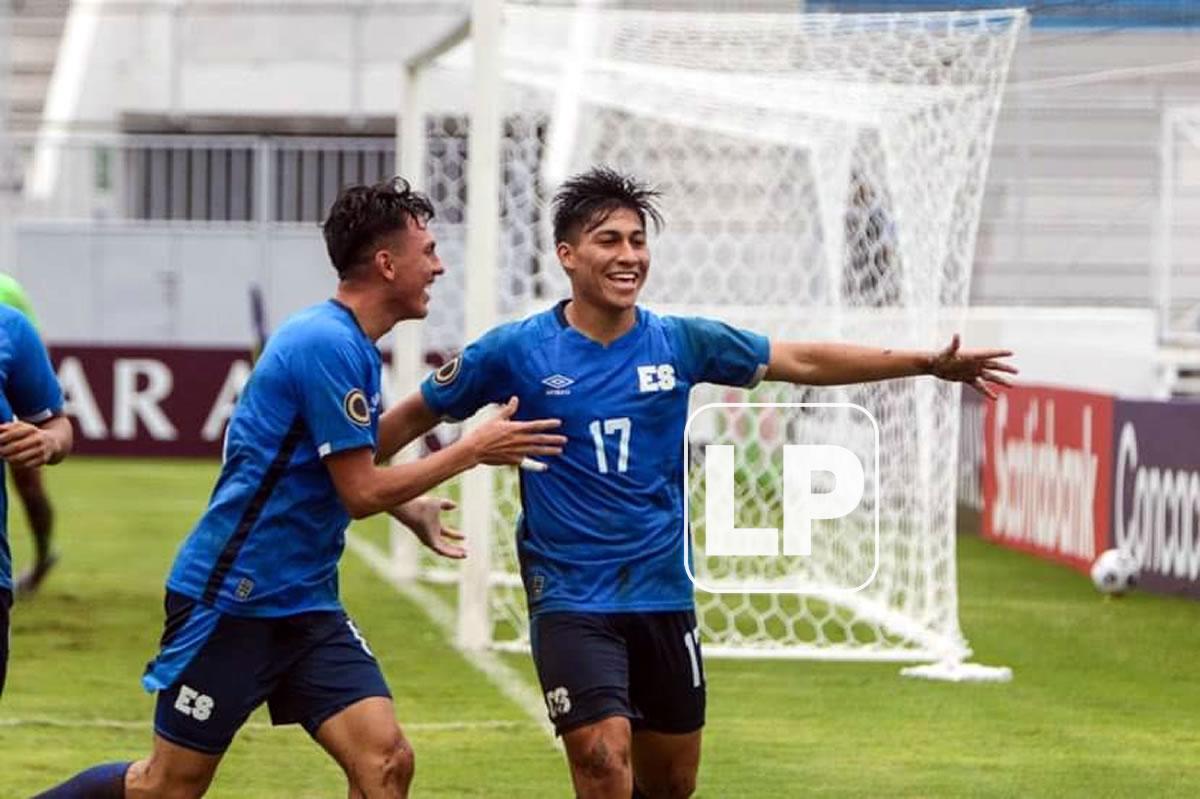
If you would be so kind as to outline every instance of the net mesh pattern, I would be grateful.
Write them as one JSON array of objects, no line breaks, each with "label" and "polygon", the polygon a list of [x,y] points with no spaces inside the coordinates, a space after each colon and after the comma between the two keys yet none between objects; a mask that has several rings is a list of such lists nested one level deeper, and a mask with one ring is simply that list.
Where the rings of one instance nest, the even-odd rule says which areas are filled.
[{"label": "net mesh pattern", "polygon": [[[966,304],[987,161],[1003,84],[1023,15],[1020,11],[834,15],[697,13],[597,10],[580,17],[563,10],[510,6],[506,10],[498,319],[534,312],[569,294],[569,285],[554,256],[547,201],[563,177],[596,164],[611,165],[661,189],[666,226],[651,236],[652,268],[641,302],[655,311],[713,317],[781,339],[840,340],[902,348],[936,348]],[[693,409],[710,402],[853,403],[875,418],[847,408],[711,410],[692,444],[691,474],[703,469],[703,442],[738,446],[738,526],[779,526],[781,486],[780,441],[834,442],[857,453],[877,490],[851,515],[814,526],[812,555],[802,558],[705,559],[703,523],[694,524],[695,553],[711,580],[803,578],[816,587],[806,594],[697,593],[697,608],[708,652],[720,654],[793,654],[820,657],[954,657],[967,651],[958,624],[954,553],[954,502],[958,389],[926,378],[829,389],[766,383],[750,391],[702,385],[692,392]],[[465,225],[467,119],[430,109],[427,119],[427,184],[438,207],[438,232],[446,261],[461,265]],[[496,471],[490,600],[494,643],[526,646],[528,631],[512,533],[519,508],[515,475]],[[424,334],[432,364],[463,346],[463,269],[451,270],[437,286]],[[693,480],[689,508],[701,508],[704,480]],[[869,586],[853,594],[827,590],[856,584],[874,571]],[[874,468],[877,423],[880,461]]]}]

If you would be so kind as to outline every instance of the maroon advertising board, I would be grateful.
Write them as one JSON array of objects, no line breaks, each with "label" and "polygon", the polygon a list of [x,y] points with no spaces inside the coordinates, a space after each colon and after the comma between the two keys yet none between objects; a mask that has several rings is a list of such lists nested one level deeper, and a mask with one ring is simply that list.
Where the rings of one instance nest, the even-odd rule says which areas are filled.
[{"label": "maroon advertising board", "polygon": [[[75,454],[153,457],[220,457],[225,427],[251,371],[250,353],[244,349],[80,345],[64,344],[49,346],[52,361],[64,393],[65,412],[75,426]],[[455,439],[457,427],[443,425],[423,438],[425,450],[435,450]],[[385,405],[390,405],[394,397],[387,365],[390,359],[385,351],[382,385]],[[435,368],[445,360],[440,353],[427,353],[426,363]]]},{"label": "maroon advertising board", "polygon": [[132,346],[109,347],[58,345],[50,347],[51,358],[64,393],[65,411],[75,424],[75,452],[79,454],[148,456],[219,456],[225,425],[250,372],[250,354],[244,349],[193,349]]}]

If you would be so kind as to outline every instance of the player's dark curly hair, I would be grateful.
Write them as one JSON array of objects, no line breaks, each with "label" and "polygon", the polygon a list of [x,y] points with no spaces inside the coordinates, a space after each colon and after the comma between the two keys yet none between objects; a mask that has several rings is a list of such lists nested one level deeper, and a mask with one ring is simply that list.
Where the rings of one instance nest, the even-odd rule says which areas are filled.
[{"label": "player's dark curly hair", "polygon": [[360,264],[368,259],[381,238],[407,227],[411,220],[423,225],[434,217],[434,209],[428,197],[413,190],[408,182],[401,176],[372,185],[355,185],[344,188],[337,197],[322,228],[329,257],[340,278],[345,278]]},{"label": "player's dark curly hair", "polygon": [[586,172],[573,176],[565,181],[556,193],[553,200],[553,221],[555,242],[574,241],[581,232],[591,230],[603,223],[613,211],[623,207],[635,212],[644,227],[648,216],[653,221],[656,231],[662,227],[663,219],[656,202],[661,192],[640,182],[631,176],[622,174],[606,166],[596,166]]}]

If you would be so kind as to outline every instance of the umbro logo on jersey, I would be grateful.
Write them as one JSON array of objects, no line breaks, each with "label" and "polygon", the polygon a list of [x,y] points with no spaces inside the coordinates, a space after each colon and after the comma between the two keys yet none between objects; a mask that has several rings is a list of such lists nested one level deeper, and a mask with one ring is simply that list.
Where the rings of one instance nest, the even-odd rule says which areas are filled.
[{"label": "umbro logo on jersey", "polygon": [[569,387],[575,383],[575,380],[560,374],[555,374],[546,378],[541,381],[547,388],[546,394],[554,396],[570,394]]}]

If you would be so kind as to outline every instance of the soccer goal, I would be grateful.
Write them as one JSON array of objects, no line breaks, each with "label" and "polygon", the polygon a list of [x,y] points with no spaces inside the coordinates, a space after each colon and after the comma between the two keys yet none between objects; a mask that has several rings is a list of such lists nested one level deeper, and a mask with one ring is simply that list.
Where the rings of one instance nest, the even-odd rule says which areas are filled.
[{"label": "soccer goal", "polygon": [[[654,260],[642,302],[658,312],[708,315],[779,338],[850,340],[887,346],[928,348],[945,345],[966,304],[988,157],[1008,66],[1025,16],[1023,10],[888,14],[713,13],[621,10],[585,5],[572,9],[477,2],[466,44],[409,63],[401,144],[408,174],[418,175],[438,205],[440,242],[452,269],[437,291],[421,342],[409,344],[410,353],[450,352],[497,322],[542,309],[570,292],[553,252],[546,206],[559,180],[599,162],[630,172],[662,189],[666,228],[650,240]],[[716,401],[857,403],[878,422],[879,462],[874,499],[821,530],[825,545],[786,565],[815,588],[803,594],[697,593],[697,610],[709,655],[961,663],[971,654],[958,622],[954,513],[959,406],[958,387],[923,379],[823,391],[768,384],[749,392],[707,387],[693,392],[693,407]],[[512,533],[518,509],[516,477],[506,470],[477,470],[462,481],[463,523],[472,539],[472,557],[460,571],[449,571],[407,548],[397,550],[397,569],[422,579],[458,581],[460,645],[526,648],[528,628]],[[772,436],[839,442],[870,463],[875,431],[862,415],[834,409],[784,415],[768,409],[731,410],[709,422],[706,440],[753,450]],[[779,518],[781,477],[778,458],[765,456],[738,467],[740,527]],[[775,559],[739,558],[727,576],[771,578],[781,566]],[[852,595],[833,588],[877,565],[872,583]],[[473,107],[452,102],[474,94]]]}]

